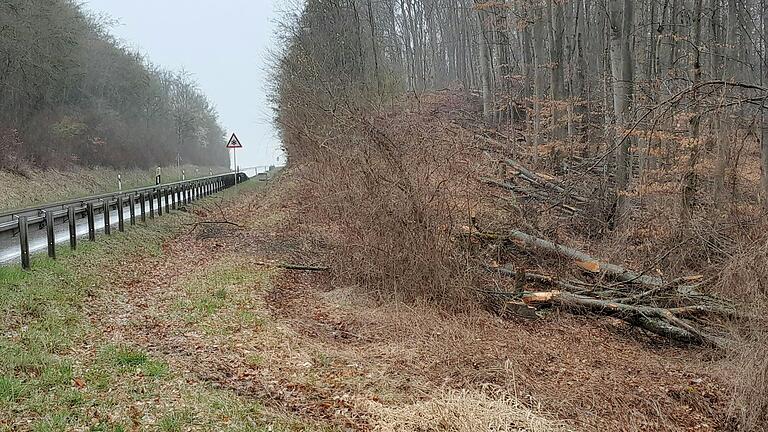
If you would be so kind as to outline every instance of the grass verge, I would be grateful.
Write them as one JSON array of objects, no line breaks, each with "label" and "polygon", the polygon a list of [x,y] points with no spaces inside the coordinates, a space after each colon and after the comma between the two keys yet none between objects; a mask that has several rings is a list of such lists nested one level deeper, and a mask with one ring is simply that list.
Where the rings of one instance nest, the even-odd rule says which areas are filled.
[{"label": "grass verge", "polygon": [[[120,301],[114,285],[127,286],[132,282],[124,277],[141,278],[141,268],[135,267],[137,262],[169,259],[162,244],[186,228],[195,216],[180,212],[131,229],[128,233],[101,237],[94,243],[83,243],[77,252],[62,253],[57,261],[39,257],[33,260],[33,269],[27,273],[16,267],[0,267],[0,432],[21,431],[116,431],[141,430],[164,431],[231,431],[306,430],[264,413],[257,401],[214,388],[206,383],[190,381],[183,371],[174,369],[171,362],[141,346],[116,340],[100,320],[92,321],[88,312],[90,303]],[[191,307],[203,317],[214,317],[219,310],[230,310],[237,318],[249,317],[246,301],[229,292],[232,286],[258,282],[249,273],[225,268],[201,270],[205,276],[190,281],[187,287]],[[215,322],[210,320],[207,325],[215,330]],[[128,265],[131,271],[121,272]]]}]

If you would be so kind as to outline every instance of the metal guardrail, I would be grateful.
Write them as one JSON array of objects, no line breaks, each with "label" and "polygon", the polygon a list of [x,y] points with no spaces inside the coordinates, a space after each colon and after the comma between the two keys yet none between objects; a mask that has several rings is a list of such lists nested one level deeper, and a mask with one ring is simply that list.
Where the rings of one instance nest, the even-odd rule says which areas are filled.
[{"label": "metal guardrail", "polygon": [[29,227],[36,225],[46,230],[48,256],[55,259],[56,253],[55,225],[68,223],[69,245],[73,250],[78,247],[77,220],[86,218],[88,227],[88,237],[90,241],[96,241],[96,215],[102,215],[104,233],[110,236],[112,228],[111,213],[117,209],[118,231],[125,232],[126,206],[130,225],[135,225],[138,219],[144,223],[148,217],[153,219],[187,204],[221,191],[247,179],[243,174],[237,181],[234,172],[202,178],[97,195],[4,212],[0,212],[0,234],[11,233],[14,237],[18,234],[22,268],[30,269]]}]

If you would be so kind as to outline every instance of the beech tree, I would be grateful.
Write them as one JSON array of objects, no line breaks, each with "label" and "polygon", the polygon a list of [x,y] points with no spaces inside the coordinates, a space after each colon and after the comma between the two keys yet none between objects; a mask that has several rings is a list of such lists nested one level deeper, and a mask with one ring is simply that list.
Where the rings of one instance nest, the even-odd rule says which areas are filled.
[{"label": "beech tree", "polygon": [[[309,70],[327,86],[332,84],[334,97],[353,94],[352,99],[383,103],[401,93],[414,93],[451,88],[479,95],[487,127],[519,129],[529,148],[520,158],[556,173],[564,169],[602,171],[613,200],[605,219],[620,224],[633,210],[653,178],[676,176],[681,217],[692,218],[716,196],[726,199],[740,187],[750,184],[742,168],[756,162],[762,173],[753,197],[768,203],[768,150],[762,133],[753,132],[762,124],[765,89],[765,12],[758,0],[521,0],[493,1],[471,0],[339,0],[331,3],[309,0],[299,25],[291,29],[294,39],[287,47],[287,59],[301,51],[302,64],[282,63],[291,72],[277,76],[297,77]],[[339,88],[342,76],[354,94]],[[761,155],[758,160],[748,158],[752,149]],[[276,92],[286,100],[288,92]]]}]

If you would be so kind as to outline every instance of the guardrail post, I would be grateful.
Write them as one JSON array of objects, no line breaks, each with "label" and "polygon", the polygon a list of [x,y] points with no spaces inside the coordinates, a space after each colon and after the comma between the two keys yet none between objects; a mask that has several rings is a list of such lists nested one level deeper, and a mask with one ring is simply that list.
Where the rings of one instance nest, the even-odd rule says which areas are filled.
[{"label": "guardrail post", "polygon": [[122,196],[117,197],[117,206],[118,224],[118,228],[119,232],[123,232],[125,231],[124,220],[124,200]]},{"label": "guardrail post", "polygon": [[136,203],[135,199],[135,195],[131,194],[129,197],[129,205],[130,225],[132,226],[136,225],[136,220],[135,207]]},{"label": "guardrail post", "polygon": [[29,250],[28,227],[28,220],[26,216],[19,216],[18,220],[21,257],[22,268],[27,270],[30,269],[30,254]]},{"label": "guardrail post", "polygon": [[68,224],[69,232],[70,248],[75,251],[77,247],[77,240],[76,217],[76,213],[74,207],[70,206],[68,209]]},{"label": "guardrail post", "polygon": [[165,204],[165,211],[166,213],[170,213],[169,193],[169,190],[167,189],[166,188],[163,192]]},{"label": "guardrail post", "polygon": [[54,222],[54,216],[52,211],[45,211],[45,217],[47,240],[47,244],[48,256],[53,259],[56,259],[55,241]]},{"label": "guardrail post", "polygon": [[103,215],[104,227],[104,231],[106,235],[111,235],[111,211],[110,207],[109,199],[103,203]]},{"label": "guardrail post", "polygon": [[89,241],[96,241],[95,226],[95,211],[93,203],[87,203],[87,207],[86,207],[88,223]]},{"label": "guardrail post", "polygon": [[149,198],[148,202],[149,206],[149,216],[150,220],[155,218],[155,213],[154,209],[155,203],[154,198],[155,192],[154,190],[149,193]]},{"label": "guardrail post", "polygon": [[163,212],[162,193],[162,189],[160,189],[156,191],[156,198],[158,210],[157,212],[158,216],[162,216]]},{"label": "guardrail post", "polygon": [[175,210],[177,209],[177,204],[179,200],[180,195],[178,191],[178,186],[176,186],[171,189],[171,201],[172,209]]},{"label": "guardrail post", "polygon": [[139,197],[140,205],[140,209],[141,213],[140,218],[141,218],[141,222],[144,223],[146,222],[146,206],[145,193],[141,192]]}]

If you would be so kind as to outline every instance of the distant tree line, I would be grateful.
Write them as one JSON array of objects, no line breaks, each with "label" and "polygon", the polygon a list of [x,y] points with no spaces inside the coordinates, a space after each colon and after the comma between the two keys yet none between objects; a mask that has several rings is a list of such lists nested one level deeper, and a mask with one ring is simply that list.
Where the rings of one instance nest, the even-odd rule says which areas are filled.
[{"label": "distant tree line", "polygon": [[[707,200],[711,203],[744,195],[768,205],[768,122],[764,113],[768,86],[767,48],[768,2],[761,0],[402,0],[309,0],[303,10],[285,24],[285,50],[279,64],[277,96],[278,120],[282,125],[288,147],[298,124],[311,124],[312,116],[306,109],[314,100],[324,111],[363,101],[384,106],[391,95],[452,87],[477,94],[483,104],[483,113],[488,125],[520,130],[531,163],[558,171],[577,160],[581,169],[606,172],[606,187],[612,191],[613,206],[619,218],[631,212],[631,200],[656,178],[675,176],[678,180],[677,196],[683,219],[699,211]],[[755,172],[761,178],[758,189],[739,190],[740,178],[754,177]],[[294,158],[306,149],[294,148]]]},{"label": "distant tree line", "polygon": [[224,145],[224,131],[218,122],[217,111],[186,72],[172,73],[152,65],[140,55],[125,47],[107,32],[103,20],[88,14],[78,3],[68,0],[3,0],[0,4],[0,168],[12,168],[22,163],[44,166],[65,166],[70,164],[145,167],[175,163],[179,156],[182,162],[203,165],[228,165],[228,157]]}]

